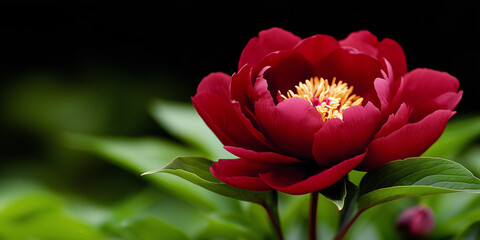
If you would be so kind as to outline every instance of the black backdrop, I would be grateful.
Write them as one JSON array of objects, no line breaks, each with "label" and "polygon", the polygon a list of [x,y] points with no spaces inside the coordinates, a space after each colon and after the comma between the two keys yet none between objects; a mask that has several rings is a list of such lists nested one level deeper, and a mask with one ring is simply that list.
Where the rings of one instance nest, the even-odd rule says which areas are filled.
[{"label": "black backdrop", "polygon": [[480,10],[478,1],[467,1],[437,1],[430,3],[384,2],[380,4],[367,4],[362,1],[354,3],[343,1],[326,1],[259,4],[255,2],[229,2],[222,5],[207,5],[183,3],[160,3],[135,5],[93,4],[71,5],[49,3],[45,4],[2,4],[0,11],[0,74],[3,80],[14,81],[19,74],[46,70],[69,75],[77,75],[86,68],[111,68],[137,76],[133,81],[139,84],[154,84],[160,88],[163,83],[172,79],[144,77],[147,73],[158,72],[166,73],[175,78],[174,89],[179,92],[178,99],[188,101],[202,77],[213,71],[221,71],[231,74],[236,70],[237,61],[244,45],[261,30],[275,26],[284,28],[302,37],[307,37],[317,33],[329,34],[338,39],[346,37],[350,32],[363,29],[369,30],[380,38],[389,37],[399,42],[406,52],[408,68],[425,67],[448,72],[458,78],[465,93],[462,101],[457,109],[462,112],[479,112],[476,86],[480,76],[478,70],[480,65],[479,54]]}]

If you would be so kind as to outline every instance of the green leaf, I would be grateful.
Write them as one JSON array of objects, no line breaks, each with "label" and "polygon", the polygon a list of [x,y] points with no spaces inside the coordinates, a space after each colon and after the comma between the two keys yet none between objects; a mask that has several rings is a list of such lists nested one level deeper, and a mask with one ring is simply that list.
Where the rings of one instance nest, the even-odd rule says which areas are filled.
[{"label": "green leaf", "polygon": [[460,234],[453,239],[457,240],[469,240],[480,239],[480,221],[475,223],[470,226]]},{"label": "green leaf", "polygon": [[[295,228],[296,226],[306,223],[306,219],[308,218],[308,208],[306,207],[309,203],[309,194],[299,195],[290,195],[280,192],[279,195],[280,208],[279,208],[282,219],[282,226],[285,231],[288,232]],[[330,210],[328,206],[332,207],[329,201],[326,208],[323,208],[320,203],[323,201],[327,202],[328,200],[324,200],[323,198],[319,198],[319,208]],[[327,211],[318,211],[318,216]],[[303,224],[301,229],[303,230]]]},{"label": "green leaf", "polygon": [[445,239],[451,239],[453,235],[457,235],[468,226],[480,220],[480,205],[478,204],[480,200],[480,194],[471,194],[463,192],[459,192],[457,193],[445,194],[441,196],[424,196],[420,198],[420,203],[424,204],[432,208],[432,209],[435,214],[435,230],[431,235],[436,239],[444,238]]},{"label": "green leaf", "polygon": [[104,239],[104,235],[96,231],[93,227],[88,225],[68,216],[63,201],[56,196],[44,193],[21,197],[11,204],[0,210],[0,239],[63,239],[67,238],[72,240],[79,239]]},{"label": "green leaf", "polygon": [[[476,222],[480,222],[480,209],[472,209],[472,210],[464,212],[455,216],[452,216],[452,218],[445,222],[440,224],[437,224],[438,229],[437,233],[445,235],[450,234],[457,233],[463,228],[472,224]],[[475,203],[478,205],[478,202]]]},{"label": "green leaf", "polygon": [[343,209],[344,205],[345,198],[347,194],[347,189],[346,184],[347,180],[346,179],[342,179],[330,187],[320,190],[319,193],[321,194],[327,199],[333,203],[334,203],[337,208],[339,211]]},{"label": "green leaf", "polygon": [[266,206],[275,197],[273,191],[251,191],[233,187],[221,182],[212,175],[209,170],[213,162],[208,159],[200,157],[178,157],[174,159],[169,164],[162,168],[146,172],[141,175],[151,174],[161,172],[166,172],[178,176],[204,188],[221,195],[245,201],[257,203]]},{"label": "green leaf", "polygon": [[461,165],[453,161],[439,158],[419,157],[390,162],[371,171],[366,174],[360,184],[359,201],[359,209],[365,209],[389,201],[405,197],[455,192],[467,192],[480,193],[480,179],[476,178],[473,174]]},{"label": "green leaf", "polygon": [[[119,202],[116,205],[111,207],[112,215],[108,222],[101,227],[108,230],[111,235],[117,235],[123,237],[118,239],[136,239],[132,234],[132,230],[125,228],[131,223],[141,219],[150,218],[158,219],[176,229],[180,229],[189,239],[198,239],[198,236],[208,224],[208,217],[212,214],[218,212],[222,212],[223,209],[209,211],[205,209],[199,208],[189,202],[181,201],[174,197],[164,194],[153,188],[148,188]],[[178,180],[183,180],[178,177],[171,175]],[[191,182],[184,181],[192,186]],[[161,239],[173,239],[171,238],[158,238]],[[143,233],[142,237],[148,233]],[[218,201],[213,202],[218,204]],[[216,197],[217,195],[212,193]]]},{"label": "green leaf", "polygon": [[471,171],[474,175],[479,176],[480,176],[480,161],[478,161],[480,158],[480,145],[476,144],[478,145],[474,145],[463,151],[461,157],[459,155],[459,159],[457,162],[461,163],[463,165]]},{"label": "green leaf", "polygon": [[[164,165],[180,153],[189,154],[197,154],[198,152],[175,143],[171,141],[148,137],[139,138],[101,137],[78,134],[66,134],[64,137],[66,145],[71,148],[94,153],[104,158],[114,164],[133,172],[137,176],[142,173],[159,165]],[[182,180],[170,175],[156,175],[145,179],[152,181],[158,187],[171,195],[188,202],[210,209],[218,209],[218,204],[222,200],[215,195],[204,189],[195,186],[186,181]]]},{"label": "green leaf", "polygon": [[345,224],[346,219],[349,219],[356,209],[356,205],[358,198],[358,189],[357,185],[354,184],[348,180],[346,182],[346,195],[344,199],[344,208],[340,210],[340,226],[344,226],[342,225]]}]

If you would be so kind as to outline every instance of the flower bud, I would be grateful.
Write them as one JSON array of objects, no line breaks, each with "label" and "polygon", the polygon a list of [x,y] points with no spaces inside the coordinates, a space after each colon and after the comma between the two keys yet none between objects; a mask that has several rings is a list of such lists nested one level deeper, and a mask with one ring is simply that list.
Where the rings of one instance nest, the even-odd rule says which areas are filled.
[{"label": "flower bud", "polygon": [[397,220],[396,225],[397,229],[402,235],[408,239],[416,239],[430,233],[434,228],[434,216],[432,210],[427,206],[419,205],[414,207],[407,209],[401,213]]}]

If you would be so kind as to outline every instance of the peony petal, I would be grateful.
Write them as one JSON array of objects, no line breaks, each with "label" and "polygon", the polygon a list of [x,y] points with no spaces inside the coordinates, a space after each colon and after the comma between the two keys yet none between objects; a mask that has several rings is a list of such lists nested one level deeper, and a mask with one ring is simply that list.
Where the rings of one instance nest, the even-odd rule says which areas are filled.
[{"label": "peony petal", "polygon": [[411,157],[419,156],[429,148],[440,136],[444,130],[447,122],[454,113],[450,110],[438,110],[418,122],[407,124],[389,135],[384,137],[379,138],[373,141],[368,148],[368,153],[363,162],[359,165],[358,169],[367,171],[391,161]]},{"label": "peony petal", "polygon": [[268,99],[270,100],[272,105],[274,104],[273,102],[273,98],[268,89],[269,87],[267,81],[263,76],[266,70],[267,71],[270,67],[271,66],[266,66],[259,72],[255,81],[253,89],[253,93],[252,98],[253,102],[257,101],[261,98]]},{"label": "peony petal", "polygon": [[408,121],[410,117],[412,111],[411,110],[406,104],[402,104],[398,110],[395,114],[391,114],[388,119],[382,127],[377,133],[375,136],[375,139],[379,138],[384,137],[399,129],[408,123]]},{"label": "peony petal", "polygon": [[410,119],[410,122],[416,122],[423,118],[426,115],[440,109],[453,110],[457,106],[461,99],[463,94],[463,90],[458,92],[448,92],[441,95],[435,98],[416,106],[414,110]]},{"label": "peony petal", "polygon": [[267,79],[269,89],[271,96],[276,97],[278,91],[284,94],[289,90],[294,90],[296,85],[300,82],[303,82],[313,76],[313,68],[309,61],[308,61],[301,55],[292,51],[286,51],[284,52],[279,52],[271,54],[262,62],[261,66],[270,66],[263,74],[263,78]]},{"label": "peony petal", "polygon": [[[403,50],[401,46],[395,41],[388,38],[384,38],[378,46],[378,53],[377,58],[384,58],[388,60],[392,67],[393,71],[394,79],[398,79],[407,73],[407,67],[406,58]],[[386,64],[383,62],[381,63],[385,70],[387,68]]]},{"label": "peony petal", "polygon": [[458,80],[454,77],[445,72],[441,72],[429,69],[415,69],[405,75],[404,79],[405,83],[405,91],[403,97],[404,101],[408,104],[414,106],[419,103],[432,99],[439,96],[444,93],[449,92],[457,92],[459,85]]},{"label": "peony petal", "polygon": [[380,102],[381,110],[382,113],[386,113],[391,101],[391,96],[392,96],[391,92],[391,88],[390,81],[386,79],[382,78],[376,78],[374,82],[374,87],[377,94],[377,96]]},{"label": "peony petal", "polygon": [[458,91],[460,92],[448,92],[441,95],[430,101],[429,104],[435,105],[438,109],[446,109],[453,110],[459,103],[462,97],[463,93],[463,91]]},{"label": "peony petal", "polygon": [[[386,38],[379,42],[377,37],[371,33],[365,30],[363,31],[355,32],[350,34],[346,39],[340,41],[340,45],[345,46],[352,47],[361,52],[380,59],[384,58],[388,60],[392,66],[394,71],[394,79],[398,79],[406,73],[407,73],[407,68],[405,55],[403,50],[399,44],[395,41],[391,39]],[[383,61],[382,63],[383,69],[387,69],[387,67]]]},{"label": "peony petal", "polygon": [[[204,111],[195,101],[193,96],[192,98],[192,102],[194,107],[199,115],[204,121],[206,124],[212,131],[221,142],[224,145],[231,145],[235,146],[238,144],[228,137],[222,130],[209,115],[206,111]],[[216,97],[217,99],[220,97]]]},{"label": "peony petal", "polygon": [[192,99],[195,108],[201,117],[221,141],[224,145],[239,146],[249,149],[261,151],[267,151],[271,149],[271,146],[269,142],[252,124],[248,118],[243,114],[239,103],[226,101],[219,96],[209,92],[199,92]]},{"label": "peony petal", "polygon": [[339,41],[341,46],[345,46],[352,47],[363,53],[370,55],[370,56],[377,57],[378,53],[378,46],[379,42],[377,37],[368,31],[364,30],[360,31],[349,34],[344,40]]},{"label": "peony petal", "polygon": [[204,78],[202,80],[199,84],[197,88],[197,93],[206,92],[206,91],[211,92],[226,99],[229,99],[230,94],[229,90],[231,77],[228,75],[222,72],[216,72],[210,74]]},{"label": "peony petal", "polygon": [[323,122],[321,116],[315,108],[308,101],[297,98],[290,98],[280,103],[276,106],[272,105],[268,99],[262,98],[255,105],[256,114],[262,129],[281,153],[286,155],[295,157],[304,160],[313,159],[312,149],[314,133],[322,126]]},{"label": "peony petal", "polygon": [[268,186],[285,193],[297,195],[311,193],[329,187],[344,177],[358,165],[366,155],[364,153],[341,162],[330,168],[323,170],[319,169],[307,164],[295,164],[270,172],[260,174],[261,178]]},{"label": "peony petal", "polygon": [[249,65],[245,65],[237,74],[233,74],[231,78],[231,85],[230,87],[231,99],[239,102],[241,106],[249,109],[253,111],[253,106],[251,102],[251,99],[253,91],[253,85],[251,77],[252,69]]},{"label": "peony petal", "polygon": [[238,66],[238,69],[241,69],[244,65],[248,63],[252,66],[258,66],[261,62],[264,57],[271,53],[276,51],[290,49],[294,47],[301,39],[297,36],[287,31],[280,28],[272,28],[267,30],[261,31],[258,36],[251,39],[243,50],[241,54]]},{"label": "peony petal", "polygon": [[340,47],[339,42],[330,36],[318,34],[314,36],[304,39],[296,46],[295,45],[294,51],[300,54],[312,64],[315,64],[317,61],[326,56],[336,49]]},{"label": "peony petal", "polygon": [[320,166],[329,167],[339,163],[343,160],[350,158],[364,152],[366,148],[372,139],[380,123],[381,113],[373,104],[369,103],[365,107],[357,106],[351,107],[346,110],[343,115],[343,121],[337,118],[329,119],[324,125],[315,135],[314,138],[313,152],[315,159]]},{"label": "peony petal", "polygon": [[232,100],[239,102],[241,109],[243,113],[250,121],[255,128],[258,128],[257,120],[254,114],[254,101],[253,99],[254,91],[252,79],[252,67],[247,64],[240,70],[238,74],[233,74],[230,88],[231,96]]},{"label": "peony petal", "polygon": [[383,58],[382,64],[386,67],[387,71],[381,70],[382,78],[377,78],[374,82],[374,87],[379,101],[380,107],[382,114],[382,121],[384,121],[392,111],[391,109],[393,105],[393,92],[401,81],[394,81],[393,70],[391,65],[387,59]]},{"label": "peony petal", "polygon": [[278,153],[272,152],[257,152],[250,150],[237,147],[227,146],[223,147],[231,153],[238,157],[249,160],[269,163],[274,164],[284,164],[301,162],[301,161],[293,157],[283,155]]},{"label": "peony petal", "polygon": [[396,112],[400,106],[404,103],[404,98],[403,94],[404,94],[406,88],[406,84],[403,77],[399,80],[391,82],[391,92],[392,94],[391,101],[386,112],[386,114],[390,114]]},{"label": "peony petal", "polygon": [[[404,84],[404,90],[398,92],[399,98],[413,109],[413,111],[410,122],[415,122],[423,118],[437,109],[432,109],[428,107],[421,107],[425,104],[448,92],[452,92],[456,93],[458,91],[459,83],[457,79],[445,72],[441,72],[429,69],[416,69],[406,74],[403,80]],[[456,106],[457,100],[454,98],[455,104],[451,104]]]},{"label": "peony petal", "polygon": [[259,172],[266,171],[263,169],[267,168],[268,170],[268,165],[247,160],[243,159],[228,159],[224,160],[220,160],[213,163],[210,169],[211,173],[218,179],[223,182],[229,185],[240,188],[255,191],[261,191],[270,190],[271,188],[263,182],[263,181],[259,176]]},{"label": "peony petal", "polygon": [[377,78],[382,76],[381,72],[382,68],[381,64],[374,58],[365,54],[353,53],[347,49],[338,49],[319,61],[315,66],[316,75],[330,80],[336,77],[337,81],[341,80],[350,86],[354,86],[354,93],[364,98],[366,102],[370,101],[374,103],[378,102],[374,87],[374,80]]},{"label": "peony petal", "polygon": [[[383,61],[381,61],[383,67],[384,65],[384,70],[382,70],[382,75],[384,79],[389,81],[391,83],[395,80],[394,75],[393,69],[392,66],[388,60],[384,58],[383,59],[382,57]],[[385,70],[386,68],[386,72]]]}]

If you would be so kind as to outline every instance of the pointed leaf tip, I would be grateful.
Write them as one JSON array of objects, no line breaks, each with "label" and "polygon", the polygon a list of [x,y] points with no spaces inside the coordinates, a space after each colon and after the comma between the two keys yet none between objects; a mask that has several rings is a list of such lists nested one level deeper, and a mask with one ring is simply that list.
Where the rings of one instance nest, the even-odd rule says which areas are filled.
[{"label": "pointed leaf tip", "polygon": [[321,194],[327,199],[333,203],[337,208],[339,212],[343,209],[344,205],[345,198],[347,194],[347,187],[346,182],[349,181],[344,178],[341,180],[329,187],[321,190],[318,192]]},{"label": "pointed leaf tip", "polygon": [[163,172],[173,174],[206,189],[221,195],[241,200],[260,204],[265,206],[275,198],[275,193],[272,191],[252,191],[233,187],[222,182],[213,176],[210,171],[213,161],[202,157],[177,157],[164,167],[159,169],[148,171],[142,174],[142,176],[150,174],[159,173]]}]

